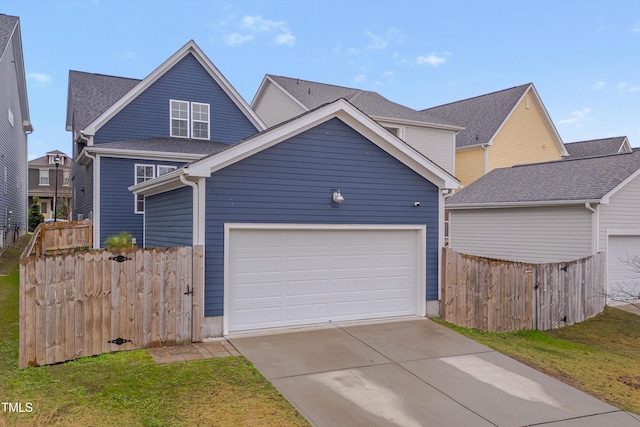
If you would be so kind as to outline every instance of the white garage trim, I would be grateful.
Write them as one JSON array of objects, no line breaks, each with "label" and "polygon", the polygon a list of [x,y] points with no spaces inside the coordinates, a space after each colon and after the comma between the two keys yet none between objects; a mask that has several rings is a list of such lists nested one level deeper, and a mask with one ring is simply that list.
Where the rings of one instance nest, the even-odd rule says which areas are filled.
[{"label": "white garage trim", "polygon": [[426,303],[426,225],[398,225],[376,224],[372,225],[354,224],[270,224],[248,223],[226,223],[224,229],[224,300],[223,333],[228,336],[230,324],[231,290],[231,275],[230,268],[231,264],[230,253],[231,238],[233,230],[252,230],[261,231],[268,230],[287,231],[291,230],[328,231],[384,231],[407,230],[416,232],[415,264],[416,268],[415,274],[416,286],[416,301],[415,314],[425,316]]}]

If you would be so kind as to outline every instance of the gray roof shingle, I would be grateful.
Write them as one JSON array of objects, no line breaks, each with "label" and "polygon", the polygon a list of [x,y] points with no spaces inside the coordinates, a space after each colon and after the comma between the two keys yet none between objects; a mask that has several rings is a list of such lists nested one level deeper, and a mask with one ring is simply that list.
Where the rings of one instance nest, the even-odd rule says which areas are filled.
[{"label": "gray roof shingle", "polygon": [[231,146],[225,143],[209,141],[185,139],[179,138],[156,137],[144,139],[128,141],[120,141],[100,144],[92,147],[100,148],[137,151],[158,152],[189,154],[196,154],[204,156],[216,153],[226,149]]},{"label": "gray roof shingle", "polygon": [[115,103],[140,82],[142,80],[75,71],[71,70],[69,74],[67,118],[67,126],[74,130],[79,130],[83,129]]},{"label": "gray roof shingle", "polygon": [[5,51],[16,26],[19,20],[18,17],[2,14],[0,14],[0,58]]},{"label": "gray roof shingle", "polygon": [[565,144],[565,147],[569,154],[571,159],[599,156],[614,154],[618,154],[626,138],[625,136],[616,137],[599,139],[569,143]]},{"label": "gray roof shingle", "polygon": [[515,166],[508,168],[495,169],[463,189],[447,200],[447,207],[453,208],[457,207],[509,204],[572,201],[578,202],[599,200],[631,175],[640,169],[640,152],[576,159],[561,160],[552,162]]},{"label": "gray roof shingle", "polygon": [[345,99],[369,116],[379,118],[398,119],[440,125],[459,127],[459,124],[447,119],[429,115],[391,101],[375,92],[315,82],[281,76],[267,75],[309,110],[313,109],[340,99]]},{"label": "gray roof shingle", "polygon": [[443,105],[421,110],[423,114],[455,122],[466,128],[456,136],[456,147],[462,147],[486,143],[494,136],[523,95],[533,83],[528,83],[519,86]]}]

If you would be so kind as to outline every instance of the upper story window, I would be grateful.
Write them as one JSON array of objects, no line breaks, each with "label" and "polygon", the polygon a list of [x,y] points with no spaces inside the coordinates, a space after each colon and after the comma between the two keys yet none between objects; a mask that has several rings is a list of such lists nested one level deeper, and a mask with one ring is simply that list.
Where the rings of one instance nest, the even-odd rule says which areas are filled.
[{"label": "upper story window", "polygon": [[177,137],[199,139],[209,139],[210,125],[210,108],[209,104],[174,100],[170,100],[170,115],[171,119],[170,128],[170,136]]},{"label": "upper story window", "polygon": [[[155,165],[135,164],[135,183],[138,184],[151,179],[155,177]],[[135,202],[134,213],[144,213],[144,196],[136,194],[135,197]]]},{"label": "upper story window", "polygon": [[70,171],[64,171],[63,174],[63,186],[70,186]]},{"label": "upper story window", "polygon": [[[57,163],[55,162],[56,156],[54,155],[48,155],[48,163],[52,165],[54,165]],[[65,164],[65,156],[62,156],[58,155],[59,160],[59,164],[60,166],[64,166]]]},{"label": "upper story window", "polygon": [[176,169],[176,166],[158,165],[157,168],[157,176],[161,176],[170,172]]},{"label": "upper story window", "polygon": [[49,184],[49,170],[47,169],[40,169],[39,172],[39,185],[46,186],[50,185]]}]

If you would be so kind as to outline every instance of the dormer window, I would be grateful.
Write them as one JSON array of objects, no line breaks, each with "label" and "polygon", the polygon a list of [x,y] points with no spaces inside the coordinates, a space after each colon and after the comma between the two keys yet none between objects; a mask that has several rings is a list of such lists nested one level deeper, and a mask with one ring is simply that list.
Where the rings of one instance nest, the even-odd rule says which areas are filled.
[{"label": "dormer window", "polygon": [[[52,165],[55,165],[56,163],[55,158],[56,160],[56,155],[50,155],[52,154],[48,155],[48,163]],[[64,166],[65,162],[65,156],[59,155],[58,155],[60,163],[59,164],[60,166]]]},{"label": "dormer window", "polygon": [[209,140],[210,122],[210,108],[209,104],[174,100],[170,100],[170,115],[171,119],[170,128],[170,137],[201,139]]}]

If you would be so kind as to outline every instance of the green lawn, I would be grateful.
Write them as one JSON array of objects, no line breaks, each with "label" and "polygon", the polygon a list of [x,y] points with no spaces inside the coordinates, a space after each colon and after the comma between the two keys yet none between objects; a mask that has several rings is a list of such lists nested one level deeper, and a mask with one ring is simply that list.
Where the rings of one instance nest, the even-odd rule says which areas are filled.
[{"label": "green lawn", "polygon": [[607,306],[604,312],[593,318],[579,324],[552,331],[528,331],[512,333],[491,333],[461,328],[448,324],[451,328],[477,341],[561,380],[621,409],[640,414],[640,316]]},{"label": "green lawn", "polygon": [[9,407],[0,406],[0,427],[9,426],[57,425],[66,426],[189,426],[197,425],[218,426],[308,426],[307,422],[244,357],[227,357],[157,366],[144,350],[114,353],[80,359],[62,364],[19,370],[18,365],[18,259],[22,248],[13,248],[6,251],[0,259],[0,401],[19,405],[24,412],[9,412]]}]

